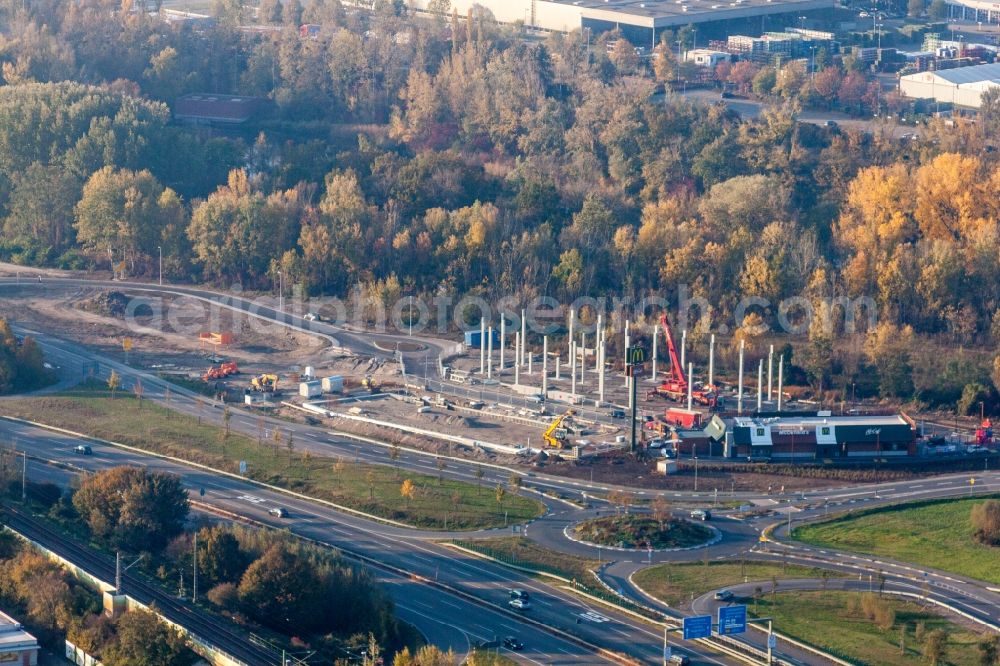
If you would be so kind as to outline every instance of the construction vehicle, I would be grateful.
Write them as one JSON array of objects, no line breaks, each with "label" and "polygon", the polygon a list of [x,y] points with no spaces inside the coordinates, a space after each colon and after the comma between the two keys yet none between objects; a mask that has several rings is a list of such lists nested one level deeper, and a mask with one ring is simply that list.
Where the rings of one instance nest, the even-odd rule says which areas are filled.
[{"label": "construction vehicle", "polygon": [[224,362],[217,366],[212,366],[203,374],[202,378],[205,382],[225,378],[239,372],[236,362]]},{"label": "construction vehicle", "polygon": [[272,393],[276,392],[279,378],[276,374],[262,374],[251,378],[250,383],[250,390],[254,392],[268,393]]},{"label": "construction vehicle", "polygon": [[563,449],[568,445],[568,440],[569,432],[563,425],[566,419],[571,418],[576,414],[575,410],[570,409],[565,413],[555,418],[543,434],[543,440],[549,447]]},{"label": "construction vehicle", "polygon": [[[660,318],[660,322],[668,348],[670,363],[666,378],[660,385],[648,392],[647,399],[658,396],[675,401],[682,401],[686,400],[689,387],[689,382],[679,358],[673,339],[672,332],[666,313],[662,313]],[[714,408],[717,403],[717,394],[709,387],[703,387],[691,385],[692,402]]]},{"label": "construction vehicle", "polygon": [[375,381],[372,375],[368,374],[363,379],[361,384],[363,389],[367,390],[371,393],[375,393],[379,390],[379,386]]},{"label": "construction vehicle", "polygon": [[993,432],[991,420],[987,418],[982,421],[980,425],[976,430],[975,435],[975,441],[978,446],[989,446],[993,444]]}]

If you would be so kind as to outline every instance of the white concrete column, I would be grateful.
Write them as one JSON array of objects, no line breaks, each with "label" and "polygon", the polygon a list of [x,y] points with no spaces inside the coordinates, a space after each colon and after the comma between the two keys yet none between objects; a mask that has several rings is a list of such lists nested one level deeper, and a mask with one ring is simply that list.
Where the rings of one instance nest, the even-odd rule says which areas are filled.
[{"label": "white concrete column", "polygon": [[595,349],[595,355],[598,359],[597,364],[599,388],[599,401],[604,404],[605,392],[604,382],[605,380],[604,360],[605,350],[605,343],[602,333],[599,343]]},{"label": "white concrete column", "polygon": [[499,356],[498,377],[502,377],[504,369],[506,336],[506,329],[505,316],[501,313],[500,324],[500,343]]},{"label": "white concrete column", "polygon": [[657,378],[657,363],[658,331],[658,325],[654,324],[652,347],[652,380],[655,382]]},{"label": "white concrete column", "polygon": [[710,387],[714,386],[714,357],[715,335],[711,333],[710,340],[709,359],[708,382],[708,386]]},{"label": "white concrete column", "polygon": [[522,307],[521,312],[521,326],[520,339],[521,343],[520,348],[520,355],[518,361],[522,367],[525,362],[524,353],[526,342],[526,311]]},{"label": "white concrete column", "polygon": [[561,352],[558,352],[555,357],[555,379],[560,381]]},{"label": "white concrete column", "polygon": [[480,336],[480,358],[481,362],[480,369],[480,375],[485,374],[485,361],[486,341],[485,337],[486,331],[485,317],[481,317]]},{"label": "white concrete column", "polygon": [[779,356],[778,377],[778,386],[777,405],[777,409],[780,413],[782,407],[782,403],[783,379],[783,355]]},{"label": "white concrete column", "polygon": [[740,343],[739,358],[738,394],[738,414],[742,414],[743,397],[744,361],[745,340],[741,339]]},{"label": "white concrete column", "polygon": [[693,409],[693,363],[688,363],[688,378],[687,387],[687,408],[689,411]]},{"label": "white concrete column", "polygon": [[763,387],[763,359],[760,359],[759,362],[758,375],[757,398],[757,408],[758,414],[762,409]]},{"label": "white concrete column", "polygon": [[487,355],[487,378],[492,378],[493,350],[493,326],[488,326]]},{"label": "white concrete column", "polygon": [[680,353],[681,371],[683,368],[686,364],[686,343],[687,331],[685,328],[682,332],[681,344]]},{"label": "white concrete column", "polygon": [[542,370],[542,393],[544,397],[547,397],[548,387],[548,349],[547,336],[543,336],[543,347]]},{"label": "white concrete column", "polygon": [[527,361],[527,371],[529,375],[533,375],[533,355],[530,350],[526,351],[528,363]]},{"label": "white concrete column", "polygon": [[515,357],[514,361],[515,379],[515,385],[519,387],[519,380],[521,364],[519,362],[519,356],[521,348],[521,342],[520,333],[515,331]]},{"label": "white concrete column", "polygon": [[770,403],[772,399],[773,377],[773,365],[774,347],[772,343],[770,346],[768,358],[767,383],[767,399]]}]

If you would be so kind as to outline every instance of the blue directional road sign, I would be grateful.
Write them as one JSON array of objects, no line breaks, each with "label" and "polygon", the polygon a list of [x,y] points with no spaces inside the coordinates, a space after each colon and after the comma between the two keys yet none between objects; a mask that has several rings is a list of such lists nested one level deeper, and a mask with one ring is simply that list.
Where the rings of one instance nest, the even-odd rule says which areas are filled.
[{"label": "blue directional road sign", "polygon": [[683,621],[683,638],[686,640],[711,637],[712,623],[712,617],[708,615],[699,616],[685,617]]},{"label": "blue directional road sign", "polygon": [[745,633],[747,626],[747,614],[745,605],[733,605],[718,608],[718,630],[720,635],[728,635]]}]

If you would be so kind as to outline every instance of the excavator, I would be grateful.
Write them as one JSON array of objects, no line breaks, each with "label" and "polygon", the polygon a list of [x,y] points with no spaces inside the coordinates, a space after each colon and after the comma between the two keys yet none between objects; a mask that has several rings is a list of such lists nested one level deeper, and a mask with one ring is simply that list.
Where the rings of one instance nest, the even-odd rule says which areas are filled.
[{"label": "excavator", "polygon": [[372,375],[368,374],[363,379],[361,384],[363,389],[367,390],[371,393],[375,393],[379,390],[379,386],[375,381]]},{"label": "excavator", "polygon": [[572,417],[576,414],[575,410],[570,409],[566,413],[555,418],[543,434],[543,440],[549,447],[562,449],[568,445],[568,430],[561,426],[565,420]]},{"label": "excavator", "polygon": [[277,390],[278,380],[278,376],[275,374],[262,374],[251,378],[250,383],[250,390],[256,392],[269,393],[273,393]]},{"label": "excavator", "polygon": [[239,372],[236,362],[225,362],[217,366],[212,366],[203,374],[202,378],[205,382],[224,378]]},{"label": "excavator", "polygon": [[[660,385],[648,392],[647,398],[659,396],[674,401],[681,401],[686,400],[688,389],[688,381],[678,355],[673,339],[672,332],[666,313],[662,313],[660,319],[660,324],[662,328],[668,349],[670,361],[670,367],[666,378]],[[714,407],[717,403],[717,396],[714,391],[709,388],[692,386],[692,401],[703,406]]]}]

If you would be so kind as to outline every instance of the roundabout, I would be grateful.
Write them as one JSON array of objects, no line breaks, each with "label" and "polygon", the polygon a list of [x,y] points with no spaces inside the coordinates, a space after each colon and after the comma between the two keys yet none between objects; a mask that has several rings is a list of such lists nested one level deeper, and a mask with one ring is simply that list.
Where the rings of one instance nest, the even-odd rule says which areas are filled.
[{"label": "roundabout", "polygon": [[564,534],[568,539],[593,547],[626,551],[660,552],[679,551],[700,548],[716,543],[721,537],[721,533],[715,528],[679,518],[658,519],[647,514],[631,514],[633,515],[596,517],[564,528]]}]

